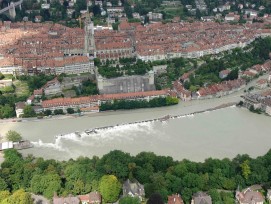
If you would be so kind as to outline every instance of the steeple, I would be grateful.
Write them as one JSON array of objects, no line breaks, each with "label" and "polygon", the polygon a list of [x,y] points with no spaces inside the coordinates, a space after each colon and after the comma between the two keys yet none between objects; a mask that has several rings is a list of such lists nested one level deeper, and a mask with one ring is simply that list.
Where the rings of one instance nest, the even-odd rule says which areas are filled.
[{"label": "steeple", "polygon": [[84,41],[84,55],[88,56],[88,57],[92,56],[95,57],[94,54],[95,49],[94,32],[94,26],[92,21],[91,20],[89,10],[87,10],[86,17],[84,21],[85,40]]}]

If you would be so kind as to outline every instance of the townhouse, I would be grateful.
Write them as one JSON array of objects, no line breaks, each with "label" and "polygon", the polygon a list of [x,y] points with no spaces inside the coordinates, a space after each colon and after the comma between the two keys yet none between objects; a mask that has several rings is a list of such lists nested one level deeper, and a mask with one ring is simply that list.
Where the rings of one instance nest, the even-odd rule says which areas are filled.
[{"label": "townhouse", "polygon": [[161,97],[165,97],[169,95],[170,94],[168,90],[160,90],[156,91],[137,92],[129,93],[108,94],[100,95],[94,95],[85,97],[73,98],[57,98],[49,100],[45,100],[41,102],[41,107],[42,111],[49,110],[53,111],[57,109],[62,109],[65,113],[67,109],[68,108],[79,109],[83,110],[94,111],[96,112],[99,111],[99,107],[102,103],[109,102],[114,102],[114,100],[146,100],[148,101],[154,98]]}]

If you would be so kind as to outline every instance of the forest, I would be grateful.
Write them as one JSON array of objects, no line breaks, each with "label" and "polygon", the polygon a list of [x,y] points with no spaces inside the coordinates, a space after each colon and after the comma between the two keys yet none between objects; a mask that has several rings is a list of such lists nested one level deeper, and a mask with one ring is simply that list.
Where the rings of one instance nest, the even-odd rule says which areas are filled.
[{"label": "forest", "polygon": [[[1,164],[0,175],[0,195],[7,194],[18,191],[22,193],[25,191],[43,195],[50,199],[56,191],[60,195],[66,196],[69,194],[77,195],[86,193],[97,190],[103,192],[103,186],[114,179],[121,184],[128,178],[132,180],[136,179],[145,186],[146,199],[155,192],[159,193],[163,198],[165,202],[168,195],[179,193],[187,204],[190,200],[193,193],[200,191],[208,192],[211,196],[214,204],[234,204],[234,191],[239,187],[241,189],[254,184],[261,184],[265,190],[270,188],[271,165],[271,150],[263,156],[252,158],[247,155],[238,155],[232,159],[217,159],[209,158],[202,162],[195,162],[185,159],[181,161],[177,161],[168,156],[160,156],[150,152],[142,152],[134,156],[119,150],[112,151],[100,158],[94,155],[92,158],[82,157],[66,161],[46,160],[42,158],[36,158],[31,155],[24,157],[15,150],[5,150],[4,155],[5,161]],[[120,196],[120,188],[117,187],[113,200]],[[1,196],[0,203],[5,203]],[[102,194],[102,196],[108,198],[108,195]]]}]

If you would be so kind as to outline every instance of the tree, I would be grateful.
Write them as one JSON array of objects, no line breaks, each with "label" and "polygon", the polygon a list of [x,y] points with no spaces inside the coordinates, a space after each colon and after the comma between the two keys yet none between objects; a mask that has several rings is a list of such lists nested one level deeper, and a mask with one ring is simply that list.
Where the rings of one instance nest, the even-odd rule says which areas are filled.
[{"label": "tree", "polygon": [[131,158],[130,154],[122,152],[123,151],[118,150],[114,150],[105,155],[104,155],[102,159],[98,161],[97,166],[97,170],[102,173],[107,174],[113,174],[122,179],[127,178],[127,177],[129,173],[128,164],[130,163],[131,159]]},{"label": "tree", "polygon": [[33,204],[33,199],[32,201],[31,194],[27,192],[26,192],[22,189],[18,189],[20,190],[15,191],[12,195],[5,200],[4,199],[4,204],[5,202],[9,204],[9,203],[16,204]]},{"label": "tree", "polygon": [[128,197],[124,197],[120,199],[119,204],[140,204],[141,203],[139,198],[138,197],[134,197],[126,196]]},{"label": "tree", "polygon": [[62,109],[55,109],[54,112],[55,115],[63,115],[64,113]]},{"label": "tree", "polygon": [[35,117],[36,115],[36,114],[32,106],[30,105],[26,105],[23,110],[23,117]]},{"label": "tree", "polygon": [[159,193],[155,193],[151,195],[147,202],[147,204],[164,204],[164,202],[160,194]]},{"label": "tree", "polygon": [[99,66],[101,63],[101,62],[99,58],[95,58],[94,60],[94,64],[95,66]]},{"label": "tree", "polygon": [[242,170],[242,174],[245,179],[248,180],[249,175],[251,174],[251,170],[249,164],[249,160],[245,160],[240,166]]},{"label": "tree", "polygon": [[59,175],[57,174],[47,174],[41,175],[35,174],[31,180],[31,191],[38,194],[42,194],[46,197],[48,198],[52,198],[55,191],[56,192],[58,193],[61,188],[61,180]]},{"label": "tree", "polygon": [[92,9],[94,16],[99,16],[101,13],[101,9],[99,5],[94,5]]},{"label": "tree", "polygon": [[52,111],[48,109],[44,111],[44,114],[47,116],[52,115]]},{"label": "tree", "polygon": [[200,20],[202,15],[199,9],[196,9],[196,18]]},{"label": "tree", "polygon": [[73,114],[75,112],[73,108],[68,108],[67,111],[68,114]]},{"label": "tree", "polygon": [[0,203],[4,200],[8,198],[10,196],[10,192],[6,190],[4,191],[0,191]]},{"label": "tree", "polygon": [[8,141],[17,142],[22,140],[22,138],[21,134],[15,131],[9,130],[6,135],[6,138]]},{"label": "tree", "polygon": [[[4,179],[3,180],[0,176],[0,191],[2,191],[6,190],[8,186],[7,185],[7,184]],[[0,195],[0,197],[1,197],[1,196]]]},{"label": "tree", "polygon": [[6,104],[3,106],[0,105],[0,118],[7,118],[14,117],[15,115],[15,113],[14,108],[9,105],[10,104]]},{"label": "tree", "polygon": [[237,68],[233,70],[229,73],[229,75],[224,79],[227,80],[231,80],[238,79],[238,77],[239,69]]},{"label": "tree", "polygon": [[0,71],[0,80],[4,79],[5,77]]},{"label": "tree", "polygon": [[121,184],[118,180],[116,176],[112,175],[106,175],[102,177],[100,181],[99,188],[102,196],[105,202],[114,202],[118,200],[119,194],[121,190]]}]

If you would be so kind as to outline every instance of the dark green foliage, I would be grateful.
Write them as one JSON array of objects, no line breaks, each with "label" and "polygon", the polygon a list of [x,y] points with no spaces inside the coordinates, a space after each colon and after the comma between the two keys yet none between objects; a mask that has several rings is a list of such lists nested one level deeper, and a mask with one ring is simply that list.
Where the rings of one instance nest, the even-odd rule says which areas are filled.
[{"label": "dark green foliage", "polygon": [[128,109],[149,108],[155,107],[159,107],[173,105],[178,104],[178,99],[176,98],[171,97],[168,97],[164,98],[155,98],[150,100],[149,102],[145,100],[116,100],[112,103],[110,102],[102,103],[100,107],[100,110],[103,111],[109,110]]},{"label": "dark green foliage", "polygon": [[96,83],[90,80],[86,80],[88,81],[84,81],[83,80],[82,85],[79,89],[80,91],[80,95],[94,95],[98,94],[97,86]]},{"label": "dark green foliage", "polygon": [[73,114],[75,112],[73,108],[68,108],[67,111],[68,114]]},{"label": "dark green foliage", "polygon": [[32,93],[35,89],[39,89],[49,81],[55,78],[55,76],[51,75],[47,75],[41,74],[39,75],[33,76],[29,76],[23,75],[19,77],[19,80],[26,81],[27,81],[28,87],[29,85],[29,89]]},{"label": "dark green foliage", "polygon": [[5,77],[0,71],[0,80],[4,79]]},{"label": "dark green foliage", "polygon": [[136,62],[136,58],[120,58],[119,61],[121,64],[125,64],[134,63]]},{"label": "dark green foliage", "polygon": [[54,109],[54,114],[57,115],[63,115],[64,113],[62,109],[56,109],[55,111]]},{"label": "dark green foliage", "polygon": [[15,112],[14,107],[9,105],[10,104],[6,104],[4,105],[0,105],[0,117],[1,119],[6,118],[10,118],[15,116]]},{"label": "dark green foliage", "polygon": [[129,75],[142,75],[146,74],[150,69],[151,71],[151,63],[147,63],[142,61],[143,60],[136,60],[138,61],[134,64],[130,64],[127,62],[133,62],[133,58],[129,59],[129,58],[127,59],[121,59],[121,60],[124,64],[125,65],[121,67],[118,65],[114,67],[109,65],[109,62],[107,62],[107,64],[103,66],[100,66],[98,70],[101,75],[107,78],[111,78],[123,76],[124,74]]},{"label": "dark green foliage", "polygon": [[101,160],[99,160],[96,167],[97,167],[98,172],[99,172],[102,174],[113,174],[117,176],[119,178],[124,180],[127,176],[129,171],[128,166],[128,165],[131,161],[131,156],[129,155],[130,154],[124,153],[118,150],[115,150],[103,156]]},{"label": "dark green foliage", "polygon": [[23,110],[23,117],[27,118],[28,117],[35,117],[36,115],[36,114],[32,106],[30,105],[26,105]]},{"label": "dark green foliage", "polygon": [[147,202],[147,204],[164,204],[164,202],[162,197],[159,193],[156,193],[152,194]]},{"label": "dark green foliage", "polygon": [[[77,194],[85,194],[91,191],[99,190],[99,183],[103,190],[104,195],[110,192],[106,189],[109,189],[111,180],[106,179],[101,186],[101,180],[102,176],[111,174],[115,176],[120,183],[130,177],[132,172],[133,178],[144,184],[146,196],[149,199],[148,204],[153,200],[165,202],[168,195],[180,193],[185,202],[190,201],[193,194],[198,191],[207,191],[211,196],[214,203],[233,203],[234,198],[234,194],[229,192],[236,190],[238,184],[241,189],[252,184],[261,184],[269,189],[270,185],[270,179],[271,171],[270,167],[271,157],[271,150],[263,156],[253,159],[246,155],[237,155],[233,160],[225,159],[221,160],[208,158],[204,162],[198,163],[186,160],[180,161],[174,161],[171,157],[159,156],[149,152],[142,152],[135,156],[123,152],[118,150],[112,151],[102,157],[85,158],[81,157],[76,160],[72,160],[61,162],[53,160],[46,160],[29,156],[24,158],[14,149],[4,151],[4,155],[5,161],[1,164],[0,177],[1,190],[7,190],[13,192],[21,188],[26,189],[34,193],[39,193],[51,199],[54,191],[60,195]],[[119,185],[117,185],[116,193],[113,197],[119,194]],[[152,194],[159,193],[159,198]]]},{"label": "dark green foliage", "polygon": [[238,69],[234,69],[234,71],[233,69],[225,79],[226,81],[229,80],[233,80],[238,79],[238,75],[239,71]]},{"label": "dark green foliage", "polygon": [[43,114],[47,116],[52,115],[52,111],[50,110],[45,110],[44,112],[45,113]]},{"label": "dark green foliage", "polygon": [[129,197],[124,197],[120,199],[119,204],[140,204],[141,203],[138,197],[131,197],[127,196]]}]

